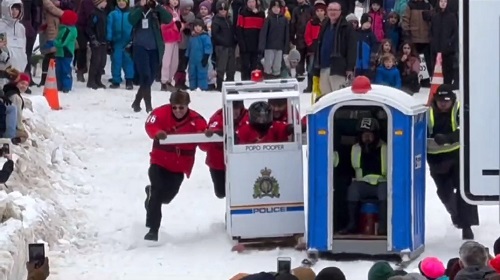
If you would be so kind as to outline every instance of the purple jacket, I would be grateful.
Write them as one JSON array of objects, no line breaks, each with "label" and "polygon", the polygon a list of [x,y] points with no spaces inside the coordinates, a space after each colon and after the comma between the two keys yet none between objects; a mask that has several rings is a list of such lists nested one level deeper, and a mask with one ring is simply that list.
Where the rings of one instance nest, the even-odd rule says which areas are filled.
[{"label": "purple jacket", "polygon": [[81,0],[77,12],[78,15],[77,28],[81,30],[81,29],[85,30],[86,29],[88,20],[95,7],[92,0]]}]

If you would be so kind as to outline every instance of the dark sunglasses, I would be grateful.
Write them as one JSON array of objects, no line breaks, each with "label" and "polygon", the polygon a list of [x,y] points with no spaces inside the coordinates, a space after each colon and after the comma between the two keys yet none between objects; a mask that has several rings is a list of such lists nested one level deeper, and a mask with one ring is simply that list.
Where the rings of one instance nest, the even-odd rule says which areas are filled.
[{"label": "dark sunglasses", "polygon": [[185,106],[181,106],[183,105],[178,106],[174,105],[172,107],[173,110],[183,110],[187,107]]}]

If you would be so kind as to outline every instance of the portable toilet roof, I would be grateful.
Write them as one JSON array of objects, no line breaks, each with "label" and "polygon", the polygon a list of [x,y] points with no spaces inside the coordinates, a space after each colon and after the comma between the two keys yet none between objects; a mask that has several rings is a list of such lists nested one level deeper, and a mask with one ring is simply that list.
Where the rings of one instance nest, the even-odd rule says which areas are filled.
[{"label": "portable toilet roof", "polygon": [[352,86],[332,92],[323,96],[307,110],[307,114],[315,114],[323,109],[339,103],[353,101],[370,101],[386,105],[396,109],[406,115],[417,115],[426,111],[429,109],[420,100],[398,89],[381,85],[371,85],[370,82],[359,78],[367,78],[359,75],[353,82]]}]

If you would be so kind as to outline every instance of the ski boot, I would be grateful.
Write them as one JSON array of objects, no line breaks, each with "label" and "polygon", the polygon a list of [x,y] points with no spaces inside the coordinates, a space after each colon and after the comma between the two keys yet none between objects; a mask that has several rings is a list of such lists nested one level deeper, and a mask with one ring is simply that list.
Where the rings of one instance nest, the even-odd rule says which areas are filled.
[{"label": "ski boot", "polygon": [[144,240],[151,241],[158,241],[158,230],[156,230],[150,229],[148,233],[144,236]]}]

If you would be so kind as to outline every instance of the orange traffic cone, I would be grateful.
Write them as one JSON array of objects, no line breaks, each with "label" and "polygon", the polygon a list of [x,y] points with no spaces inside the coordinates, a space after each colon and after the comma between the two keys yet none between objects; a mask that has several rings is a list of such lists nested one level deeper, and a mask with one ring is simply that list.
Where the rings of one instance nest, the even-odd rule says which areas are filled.
[{"label": "orange traffic cone", "polygon": [[444,80],[443,81],[442,66],[442,58],[441,53],[438,53],[436,57],[436,64],[434,68],[434,73],[432,78],[431,83],[428,100],[427,102],[427,106],[429,106],[432,104],[434,96],[437,91],[438,87],[443,84]]},{"label": "orange traffic cone", "polygon": [[59,101],[59,98],[57,86],[57,81],[55,73],[55,60],[51,59],[49,63],[49,66],[47,74],[46,81],[43,92],[43,94],[52,110],[59,110],[61,109]]}]

